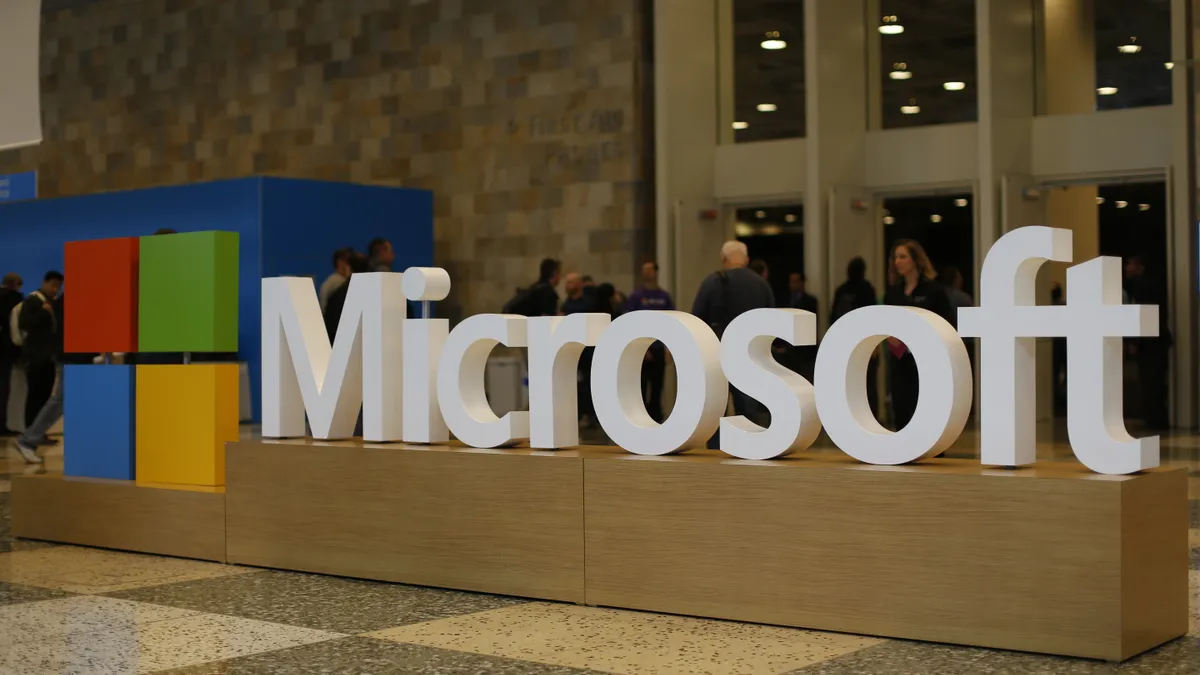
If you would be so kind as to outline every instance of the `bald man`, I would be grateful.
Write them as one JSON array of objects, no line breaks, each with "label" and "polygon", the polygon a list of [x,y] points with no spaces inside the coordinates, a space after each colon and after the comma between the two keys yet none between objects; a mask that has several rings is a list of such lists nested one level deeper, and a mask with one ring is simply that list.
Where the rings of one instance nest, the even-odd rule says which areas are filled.
[{"label": "bald man", "polygon": [[[728,241],[722,246],[721,255],[722,269],[712,274],[703,281],[697,293],[691,312],[710,326],[719,337],[725,329],[737,316],[754,309],[774,307],[774,294],[768,282],[759,274],[747,268],[749,261],[746,245],[737,241]],[[761,424],[766,424],[766,414],[761,405],[730,386],[731,396],[735,412]],[[709,441],[708,448],[719,448],[719,432]]]},{"label": "bald man", "polygon": [[564,277],[564,289],[566,296],[561,308],[561,315],[568,315],[592,311],[585,292],[584,278],[579,272],[571,272]]}]

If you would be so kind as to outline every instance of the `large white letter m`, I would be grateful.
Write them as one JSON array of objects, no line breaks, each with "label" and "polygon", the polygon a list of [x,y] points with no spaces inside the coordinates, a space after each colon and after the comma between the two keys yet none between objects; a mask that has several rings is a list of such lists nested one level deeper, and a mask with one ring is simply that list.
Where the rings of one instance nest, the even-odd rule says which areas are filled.
[{"label": "large white letter m", "polygon": [[293,277],[266,278],[262,280],[262,436],[272,438],[306,437],[305,420],[306,413],[314,439],[352,438],[359,411],[363,412],[363,439],[378,442],[401,440],[401,341],[406,306],[399,273],[359,273],[352,276],[333,346],[329,341],[312,279]]}]

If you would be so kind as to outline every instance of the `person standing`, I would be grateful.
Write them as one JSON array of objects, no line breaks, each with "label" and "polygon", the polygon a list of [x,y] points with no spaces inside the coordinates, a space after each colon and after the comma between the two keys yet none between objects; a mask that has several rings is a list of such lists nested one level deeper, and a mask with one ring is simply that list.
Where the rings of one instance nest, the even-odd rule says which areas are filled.
[{"label": "person standing", "polygon": [[[834,293],[830,318],[831,325],[843,316],[856,309],[877,304],[878,298],[875,287],[866,279],[866,264],[862,257],[855,257],[847,265],[847,280],[840,285]],[[867,390],[869,405],[872,411],[878,412],[878,374],[879,360],[876,352],[873,352],[867,369]]]},{"label": "person standing", "polygon": [[[576,272],[567,273],[563,281],[564,290],[566,297],[562,303],[559,314],[566,316],[595,311],[595,286],[591,287],[592,292],[588,294],[588,288],[585,284],[585,277]],[[594,349],[589,347],[583,350],[577,364],[577,394],[578,416],[581,426],[586,429],[595,428],[595,414],[592,402],[590,383],[591,364]]]},{"label": "person standing", "polygon": [[[721,255],[722,269],[710,275],[700,284],[691,312],[710,326],[720,338],[725,329],[736,317],[754,309],[774,307],[774,293],[762,275],[746,268],[749,261],[746,244],[736,241],[728,241],[722,246]],[[730,394],[735,412],[757,423],[767,423],[759,412],[760,404],[731,386]],[[709,441],[708,448],[720,448],[719,431]]]},{"label": "person standing", "polygon": [[960,270],[955,267],[946,267],[939,276],[938,280],[944,287],[951,304],[953,319],[950,323],[957,328],[957,322],[958,310],[964,307],[974,307],[973,299],[964,289],[964,278]]},{"label": "person standing", "polygon": [[[817,298],[806,291],[806,276],[801,272],[791,272],[789,278],[790,308],[810,312],[818,317],[819,323],[819,310]],[[792,369],[810,382],[814,379],[815,364],[817,345],[809,345],[795,346],[787,345]]]},{"label": "person standing", "polygon": [[64,277],[59,271],[45,273],[42,286],[23,300],[18,315],[18,322],[26,365],[27,393],[25,412],[26,432],[17,440],[17,449],[26,461],[39,464],[41,460],[35,452],[37,445],[44,440],[44,429],[40,433],[33,424],[55,392],[61,373],[62,340],[60,315],[54,304],[62,288]]},{"label": "person standing", "polygon": [[1169,429],[1169,390],[1167,382],[1169,367],[1169,352],[1174,340],[1169,325],[1164,282],[1147,274],[1145,258],[1139,254],[1129,258],[1125,265],[1127,303],[1158,306],[1159,337],[1140,338],[1128,341],[1136,359],[1143,422],[1148,431],[1161,431]]},{"label": "person standing", "polygon": [[[889,287],[884,299],[884,304],[926,309],[952,323],[952,305],[943,286],[935,281],[936,273],[922,247],[914,240],[900,240],[893,246],[889,274]],[[918,367],[914,357],[903,342],[893,337],[887,337],[887,350],[892,408],[892,420],[897,430],[910,423],[917,406],[919,393]]]},{"label": "person standing", "polygon": [[368,246],[369,266],[368,272],[388,272],[392,271],[392,266],[395,260],[395,253],[391,242],[383,238],[374,238]]},{"label": "person standing", "polygon": [[[654,421],[661,424],[665,418],[663,410],[662,399],[668,355],[664,343],[656,341],[648,349],[644,359],[641,376],[641,384],[644,402],[648,413]],[[659,286],[659,265],[653,261],[644,262],[641,270],[642,286],[631,293],[627,302],[627,311],[644,311],[648,310],[667,311],[674,310],[675,306],[671,295]]]},{"label": "person standing", "polygon": [[346,301],[351,279],[354,274],[369,272],[369,261],[359,253],[352,253],[346,261],[346,268],[348,275],[345,280],[330,296],[326,307],[323,313],[324,320],[330,342],[333,343]]},{"label": "person standing", "polygon": [[336,251],[333,255],[333,265],[334,271],[320,285],[318,294],[322,314],[327,309],[329,297],[348,280],[350,275],[349,260],[354,253],[353,249],[343,248]]},{"label": "person standing", "polygon": [[23,302],[24,296],[21,290],[24,281],[17,273],[8,273],[0,284],[0,434],[11,435],[17,434],[7,426],[7,414],[10,397],[12,372],[19,359],[21,350],[12,340],[10,317],[14,309]]}]

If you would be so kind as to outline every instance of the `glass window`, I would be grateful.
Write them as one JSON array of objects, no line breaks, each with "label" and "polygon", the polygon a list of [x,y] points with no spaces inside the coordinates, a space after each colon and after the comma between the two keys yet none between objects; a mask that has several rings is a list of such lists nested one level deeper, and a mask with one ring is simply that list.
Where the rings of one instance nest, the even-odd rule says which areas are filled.
[{"label": "glass window", "polygon": [[1096,109],[1103,110],[1172,104],[1171,69],[1174,65],[1171,61],[1170,0],[1095,0]]},{"label": "glass window", "polygon": [[882,128],[892,128],[973,121],[977,120],[975,8],[974,0],[881,0],[882,17],[877,17],[880,46],[882,89]]},{"label": "glass window", "polygon": [[803,137],[806,130],[804,60],[804,0],[734,0],[733,78],[734,82],[734,142],[744,142]]},{"label": "glass window", "polygon": [[974,210],[971,206],[972,194],[898,197],[884,199],[883,218],[885,248],[883,252],[885,268],[890,264],[890,255],[897,241],[907,239],[914,240],[921,244],[934,268],[946,284],[955,286],[973,297],[974,293]]}]

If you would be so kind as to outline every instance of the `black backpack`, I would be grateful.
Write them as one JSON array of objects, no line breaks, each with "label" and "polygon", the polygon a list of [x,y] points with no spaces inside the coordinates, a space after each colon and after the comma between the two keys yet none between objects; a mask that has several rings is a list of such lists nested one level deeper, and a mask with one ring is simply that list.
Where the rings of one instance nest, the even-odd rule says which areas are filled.
[{"label": "black backpack", "polygon": [[518,315],[528,317],[534,315],[535,308],[532,306],[535,292],[545,282],[539,282],[524,289],[518,289],[514,297],[505,303],[502,308],[502,314]]}]

